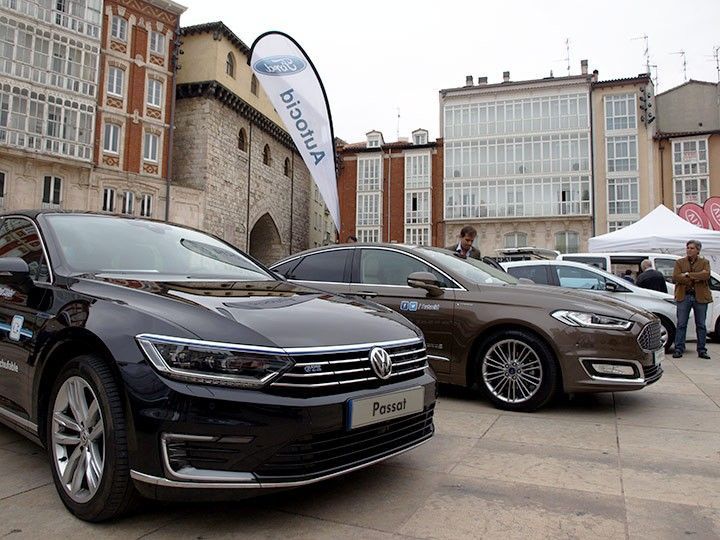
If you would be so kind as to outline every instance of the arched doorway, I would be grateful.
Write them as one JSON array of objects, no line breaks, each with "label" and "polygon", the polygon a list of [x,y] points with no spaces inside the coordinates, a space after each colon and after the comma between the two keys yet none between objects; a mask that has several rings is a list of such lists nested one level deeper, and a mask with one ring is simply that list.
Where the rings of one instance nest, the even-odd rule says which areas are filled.
[{"label": "arched doorway", "polygon": [[270,214],[266,213],[257,220],[250,233],[249,253],[254,257],[263,263],[269,265],[286,255],[278,229]]}]

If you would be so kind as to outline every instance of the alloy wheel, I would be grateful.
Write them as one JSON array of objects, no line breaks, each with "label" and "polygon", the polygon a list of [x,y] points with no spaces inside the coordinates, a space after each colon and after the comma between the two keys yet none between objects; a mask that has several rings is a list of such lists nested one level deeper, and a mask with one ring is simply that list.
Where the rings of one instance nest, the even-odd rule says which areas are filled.
[{"label": "alloy wheel", "polygon": [[532,347],[522,341],[514,339],[507,339],[496,342],[485,354],[482,365],[482,374],[483,382],[491,393],[498,399],[507,403],[521,403],[531,399],[538,391],[543,381],[543,368],[539,357]]},{"label": "alloy wheel", "polygon": [[51,442],[54,461],[62,484],[66,492],[75,502],[84,503],[92,499],[101,483],[105,457],[105,438],[103,416],[97,396],[86,380],[77,376],[71,376],[63,383],[58,392],[53,407]]}]

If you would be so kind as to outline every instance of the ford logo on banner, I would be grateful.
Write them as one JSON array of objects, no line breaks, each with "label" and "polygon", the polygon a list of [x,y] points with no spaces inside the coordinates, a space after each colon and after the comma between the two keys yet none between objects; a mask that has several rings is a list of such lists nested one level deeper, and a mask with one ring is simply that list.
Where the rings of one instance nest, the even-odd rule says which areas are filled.
[{"label": "ford logo on banner", "polygon": [[259,73],[272,76],[284,76],[296,74],[304,70],[307,66],[306,62],[298,57],[286,55],[274,56],[263,58],[255,62],[254,66],[254,70]]}]

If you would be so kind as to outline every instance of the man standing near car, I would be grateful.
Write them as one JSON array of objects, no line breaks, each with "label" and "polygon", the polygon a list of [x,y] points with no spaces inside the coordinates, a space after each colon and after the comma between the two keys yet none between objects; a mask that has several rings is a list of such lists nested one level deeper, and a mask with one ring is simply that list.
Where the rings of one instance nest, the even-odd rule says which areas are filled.
[{"label": "man standing near car", "polygon": [[457,245],[451,245],[444,248],[454,252],[456,256],[464,259],[471,258],[479,260],[482,260],[481,254],[479,250],[473,248],[473,243],[477,235],[477,231],[474,227],[467,225],[461,229],[459,236],[459,241]]},{"label": "man standing near car", "polygon": [[675,285],[675,298],[677,305],[677,317],[678,323],[673,358],[680,358],[684,354],[686,333],[690,310],[694,311],[697,339],[697,350],[699,358],[710,359],[706,346],[706,318],[708,304],[713,301],[709,287],[710,265],[708,260],[700,256],[702,245],[700,241],[690,239],[686,244],[686,257],[677,260],[674,265],[673,278]]},{"label": "man standing near car", "polygon": [[667,286],[663,274],[652,267],[652,262],[648,259],[646,259],[641,262],[641,271],[636,280],[636,285],[643,288],[657,291],[667,293]]}]

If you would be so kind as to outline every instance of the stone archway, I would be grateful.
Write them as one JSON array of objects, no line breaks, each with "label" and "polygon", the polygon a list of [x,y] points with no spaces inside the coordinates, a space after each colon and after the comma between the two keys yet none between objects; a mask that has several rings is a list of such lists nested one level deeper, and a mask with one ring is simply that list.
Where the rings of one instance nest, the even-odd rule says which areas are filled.
[{"label": "stone archway", "polygon": [[266,213],[256,221],[250,233],[250,240],[248,252],[254,257],[263,263],[269,265],[286,255],[285,249],[277,227],[273,219],[268,212]]}]

